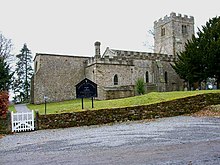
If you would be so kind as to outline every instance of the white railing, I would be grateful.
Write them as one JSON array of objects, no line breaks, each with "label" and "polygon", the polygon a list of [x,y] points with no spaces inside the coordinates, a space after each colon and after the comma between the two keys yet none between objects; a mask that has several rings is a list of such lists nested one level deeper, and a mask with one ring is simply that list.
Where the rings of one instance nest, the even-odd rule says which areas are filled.
[{"label": "white railing", "polygon": [[17,132],[30,131],[34,130],[34,111],[32,110],[31,112],[27,112],[15,113],[11,112],[11,118],[12,128],[12,132]]}]

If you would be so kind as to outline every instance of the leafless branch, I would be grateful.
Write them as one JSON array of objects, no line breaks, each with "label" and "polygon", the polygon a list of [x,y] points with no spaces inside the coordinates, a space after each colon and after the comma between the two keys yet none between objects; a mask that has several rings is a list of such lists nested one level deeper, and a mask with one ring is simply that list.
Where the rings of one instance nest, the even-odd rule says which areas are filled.
[{"label": "leafless branch", "polygon": [[149,31],[148,29],[148,33],[154,37],[155,35],[155,34],[154,30],[150,29]]},{"label": "leafless branch", "polygon": [[11,53],[13,45],[11,41],[11,39],[8,39],[3,36],[4,35],[0,33],[0,57],[5,58],[3,59],[8,59],[12,56]]}]

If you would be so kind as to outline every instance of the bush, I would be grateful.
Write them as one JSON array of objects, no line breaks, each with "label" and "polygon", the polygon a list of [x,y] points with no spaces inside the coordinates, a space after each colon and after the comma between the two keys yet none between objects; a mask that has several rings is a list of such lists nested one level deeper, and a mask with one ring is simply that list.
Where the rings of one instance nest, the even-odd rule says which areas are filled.
[{"label": "bush", "polygon": [[144,80],[140,78],[136,81],[136,90],[139,95],[146,93],[145,92],[145,86],[144,88],[145,85]]},{"label": "bush", "polygon": [[7,110],[8,112],[9,101],[9,97],[8,92],[0,92],[0,117],[2,118],[6,118]]}]

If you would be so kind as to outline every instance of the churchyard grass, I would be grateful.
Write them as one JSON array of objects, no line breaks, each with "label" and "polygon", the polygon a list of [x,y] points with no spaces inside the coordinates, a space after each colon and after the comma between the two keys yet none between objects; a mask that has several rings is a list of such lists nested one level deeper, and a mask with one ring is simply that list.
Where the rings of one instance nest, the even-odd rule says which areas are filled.
[{"label": "churchyard grass", "polygon": [[9,111],[10,111],[13,112],[11,111],[16,112],[14,105],[10,105],[9,107]]},{"label": "churchyard grass", "polygon": [[[68,112],[78,112],[80,111],[90,110],[107,109],[121,107],[127,107],[131,106],[144,105],[156,103],[166,101],[192,96],[205,93],[212,93],[219,92],[220,94],[220,90],[200,90],[198,91],[185,91],[165,92],[153,92],[143,95],[132,97],[122,99],[106,100],[98,101],[100,100],[94,100],[94,108],[90,108],[92,107],[92,103],[91,99],[84,99],[84,109],[82,110],[82,108],[81,99],[77,99],[69,101],[60,102],[52,103],[47,103],[47,114],[63,113]],[[44,104],[36,105],[30,104],[29,103],[28,108],[32,110],[39,111],[40,115],[45,113],[45,106]]]}]

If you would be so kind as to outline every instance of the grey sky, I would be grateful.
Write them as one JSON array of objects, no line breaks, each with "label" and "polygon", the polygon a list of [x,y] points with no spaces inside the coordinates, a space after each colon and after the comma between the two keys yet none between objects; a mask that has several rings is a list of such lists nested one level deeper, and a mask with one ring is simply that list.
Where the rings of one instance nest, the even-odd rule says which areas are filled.
[{"label": "grey sky", "polygon": [[0,0],[0,30],[7,38],[11,38],[14,45],[14,52],[17,54],[25,42],[32,51],[33,54],[41,52],[42,53],[51,53],[94,56],[94,42],[98,40],[102,43],[101,48],[102,54],[107,46],[111,48],[131,50],[150,51],[150,49],[142,43],[152,44],[152,36],[146,32],[153,28],[153,22],[158,19],[173,12],[194,16],[195,20],[195,28],[200,27],[210,18],[220,15],[220,0],[214,0],[205,1],[197,0],[184,0],[180,1],[176,0],[155,0],[151,1],[143,0]]}]

